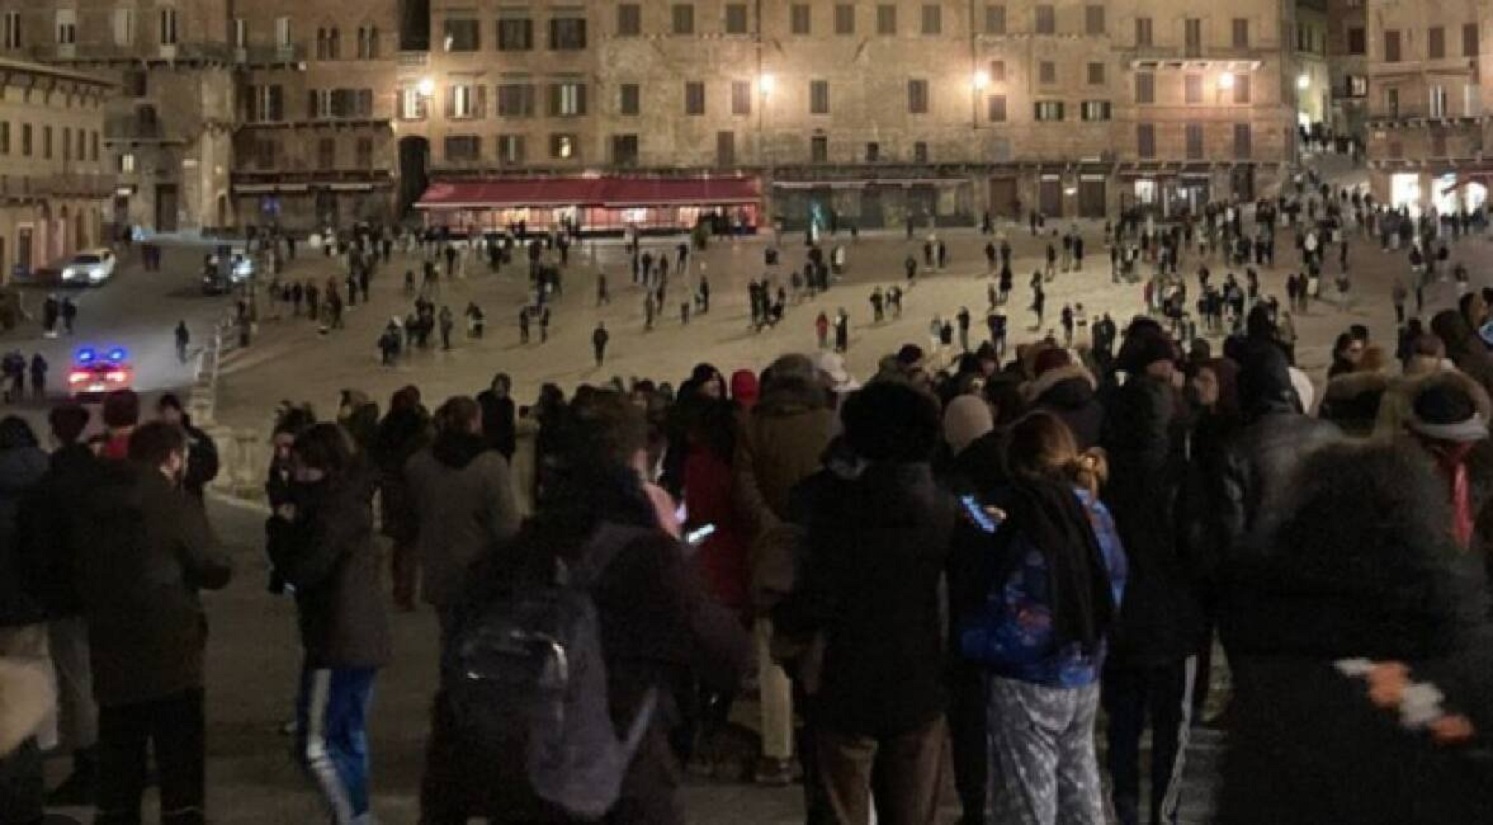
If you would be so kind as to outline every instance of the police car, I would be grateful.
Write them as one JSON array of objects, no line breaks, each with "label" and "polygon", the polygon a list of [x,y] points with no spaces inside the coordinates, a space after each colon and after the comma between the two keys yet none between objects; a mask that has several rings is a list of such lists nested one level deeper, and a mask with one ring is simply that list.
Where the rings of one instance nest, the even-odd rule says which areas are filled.
[{"label": "police car", "polygon": [[127,352],[122,348],[116,347],[103,352],[90,348],[84,348],[75,353],[73,364],[68,376],[69,391],[73,397],[78,398],[103,395],[116,390],[131,388],[135,374],[128,361]]}]

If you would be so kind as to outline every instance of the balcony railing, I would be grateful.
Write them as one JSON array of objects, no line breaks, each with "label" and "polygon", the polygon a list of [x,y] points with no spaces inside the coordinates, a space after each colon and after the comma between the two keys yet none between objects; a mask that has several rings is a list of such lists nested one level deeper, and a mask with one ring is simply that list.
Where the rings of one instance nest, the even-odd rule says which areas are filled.
[{"label": "balcony railing", "polygon": [[110,174],[52,174],[48,175],[0,175],[0,197],[12,198],[19,197],[67,197],[102,198],[111,195],[119,185],[117,176]]}]

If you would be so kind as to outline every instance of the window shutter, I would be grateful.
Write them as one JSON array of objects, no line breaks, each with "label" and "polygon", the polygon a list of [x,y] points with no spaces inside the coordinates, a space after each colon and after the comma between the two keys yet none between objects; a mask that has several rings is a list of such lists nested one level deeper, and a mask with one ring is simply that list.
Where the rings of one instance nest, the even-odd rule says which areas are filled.
[{"label": "window shutter", "polygon": [[486,117],[486,85],[475,85],[475,97],[474,116],[480,118]]}]

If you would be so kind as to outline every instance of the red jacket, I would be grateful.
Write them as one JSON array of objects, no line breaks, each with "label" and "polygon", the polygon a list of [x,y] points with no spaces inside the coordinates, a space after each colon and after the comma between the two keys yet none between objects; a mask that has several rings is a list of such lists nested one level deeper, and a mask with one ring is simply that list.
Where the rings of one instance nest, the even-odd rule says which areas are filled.
[{"label": "red jacket", "polygon": [[730,463],[702,445],[691,445],[684,464],[684,495],[690,527],[695,528],[708,524],[714,525],[716,530],[697,551],[696,563],[705,580],[707,589],[720,603],[740,615],[746,615],[749,607],[750,577],[749,544],[736,517],[732,494],[732,473]]}]

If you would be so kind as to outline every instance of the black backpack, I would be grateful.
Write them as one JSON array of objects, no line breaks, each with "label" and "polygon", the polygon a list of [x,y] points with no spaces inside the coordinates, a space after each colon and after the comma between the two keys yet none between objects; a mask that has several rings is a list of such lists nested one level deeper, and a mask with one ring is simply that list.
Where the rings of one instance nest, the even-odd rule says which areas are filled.
[{"label": "black backpack", "polygon": [[549,583],[519,588],[469,613],[445,646],[423,805],[428,813],[440,809],[461,817],[493,817],[498,821],[540,821],[557,817],[599,819],[616,803],[624,776],[654,715],[658,692],[650,687],[625,736],[619,738],[609,711],[608,683],[597,612],[589,591],[618,552],[637,539],[656,535],[655,531],[604,523],[589,541],[578,564]]}]

